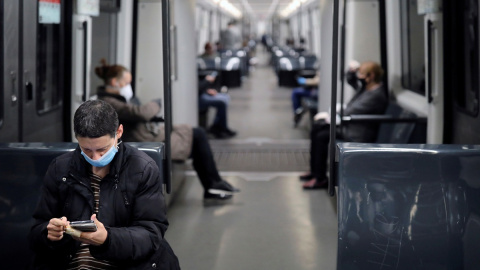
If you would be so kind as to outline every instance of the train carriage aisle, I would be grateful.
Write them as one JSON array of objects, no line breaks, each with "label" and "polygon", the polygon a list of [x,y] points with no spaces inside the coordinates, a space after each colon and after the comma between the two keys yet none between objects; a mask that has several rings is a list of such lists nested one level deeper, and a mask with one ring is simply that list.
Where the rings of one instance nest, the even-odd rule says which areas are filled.
[{"label": "train carriage aisle", "polygon": [[222,176],[242,191],[226,202],[211,202],[203,201],[203,190],[193,170],[187,172],[187,180],[167,211],[170,224],[166,236],[179,258],[182,269],[208,270],[265,269],[336,269],[337,237],[336,198],[328,196],[326,190],[304,191],[298,178],[299,173],[307,170],[309,158],[308,117],[304,117],[298,128],[293,129],[290,97],[291,89],[278,86],[277,79],[272,67],[268,65],[269,55],[259,46],[257,53],[259,64],[242,83],[242,88],[230,88],[231,101],[229,111],[229,125],[239,133],[231,140],[210,140],[216,161]]}]

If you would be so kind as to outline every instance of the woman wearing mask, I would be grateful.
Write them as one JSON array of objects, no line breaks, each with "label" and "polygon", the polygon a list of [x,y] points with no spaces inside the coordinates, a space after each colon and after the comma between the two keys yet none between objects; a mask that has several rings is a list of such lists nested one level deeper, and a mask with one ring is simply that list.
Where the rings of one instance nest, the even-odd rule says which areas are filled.
[{"label": "woman wearing mask", "polygon": [[[98,98],[107,102],[117,111],[120,122],[124,127],[123,140],[127,142],[163,142],[165,139],[165,131],[162,123],[163,119],[159,116],[161,113],[161,104],[160,100],[151,101],[142,105],[134,101],[133,96],[133,91],[130,85],[132,79],[132,75],[124,66],[118,65],[108,65],[104,59],[101,59],[101,66],[95,68],[95,73],[104,81],[104,85],[99,87],[97,91]],[[193,158],[193,166],[204,188],[204,199],[227,199],[231,198],[233,193],[240,191],[221,178],[218,172],[205,131],[200,128],[194,128],[188,125],[174,125],[171,135],[171,151],[173,160],[185,160],[189,158]]]}]

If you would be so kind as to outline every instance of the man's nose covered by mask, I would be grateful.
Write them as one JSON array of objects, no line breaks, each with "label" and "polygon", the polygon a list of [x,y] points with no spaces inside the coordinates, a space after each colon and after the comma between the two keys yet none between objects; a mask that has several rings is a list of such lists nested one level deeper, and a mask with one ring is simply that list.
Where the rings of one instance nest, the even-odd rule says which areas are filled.
[{"label": "man's nose covered by mask", "polygon": [[82,155],[84,156],[85,160],[93,166],[98,168],[103,167],[109,164],[113,159],[115,155],[118,151],[117,147],[119,146],[117,145],[113,145],[107,152],[98,159],[96,160],[94,160],[89,157],[82,151],[81,152]]}]

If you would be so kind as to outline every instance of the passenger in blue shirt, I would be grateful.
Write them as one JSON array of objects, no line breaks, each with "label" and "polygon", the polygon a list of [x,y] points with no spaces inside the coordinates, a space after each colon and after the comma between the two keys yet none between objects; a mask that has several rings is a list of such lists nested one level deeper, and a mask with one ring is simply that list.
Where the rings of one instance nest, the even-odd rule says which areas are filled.
[{"label": "passenger in blue shirt", "polygon": [[291,95],[294,117],[294,127],[297,127],[302,117],[305,112],[301,104],[302,98],[306,98],[317,99],[318,92],[319,78],[318,73],[315,77],[306,79],[308,78],[300,77],[296,79],[300,87],[294,88]]}]

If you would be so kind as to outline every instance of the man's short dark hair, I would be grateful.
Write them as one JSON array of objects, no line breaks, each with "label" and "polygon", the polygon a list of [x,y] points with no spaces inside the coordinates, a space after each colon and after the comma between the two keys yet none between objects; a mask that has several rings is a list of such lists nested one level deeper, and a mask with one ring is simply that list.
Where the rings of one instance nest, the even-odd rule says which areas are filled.
[{"label": "man's short dark hair", "polygon": [[76,137],[81,137],[96,138],[109,135],[113,138],[115,135],[119,125],[118,115],[112,106],[106,102],[101,100],[89,100],[80,105],[76,111],[74,117],[74,132]]}]

